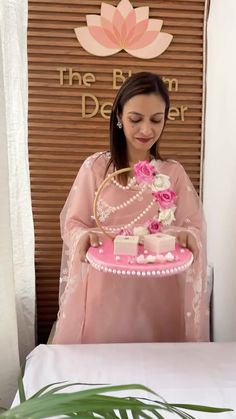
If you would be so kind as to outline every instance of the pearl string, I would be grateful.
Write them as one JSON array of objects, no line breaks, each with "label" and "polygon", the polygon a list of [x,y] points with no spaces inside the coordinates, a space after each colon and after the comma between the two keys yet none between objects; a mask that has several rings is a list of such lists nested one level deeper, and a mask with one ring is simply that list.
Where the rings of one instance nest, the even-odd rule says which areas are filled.
[{"label": "pearl string", "polygon": [[131,204],[141,196],[145,190],[147,186],[145,185],[147,184],[143,184],[141,187],[140,191],[134,195],[129,199],[125,201],[121,204],[117,206],[111,207],[110,208],[112,209],[112,213],[116,212],[116,211],[128,206],[129,205]]},{"label": "pearl string", "polygon": [[147,186],[146,184],[143,184],[138,192],[129,199],[125,201],[121,204],[117,206],[111,206],[109,205],[100,198],[97,208],[98,208],[98,213],[99,219],[100,221],[104,221],[111,215],[109,214],[114,214],[115,212],[128,206],[141,197]]},{"label": "pearl string", "polygon": [[[136,217],[129,223],[123,226],[122,228],[127,229],[128,229],[134,225],[132,224],[134,224],[142,218],[151,208],[156,201],[154,200],[152,200],[148,206]],[[116,228],[106,227],[106,231],[107,230],[110,232],[114,232],[114,233],[118,232],[121,228],[122,227]]]},{"label": "pearl string", "polygon": [[137,178],[133,177],[128,181],[128,184],[126,186],[122,185],[117,181],[113,178],[111,179],[112,183],[113,183],[119,188],[123,190],[127,190],[131,188],[130,187],[136,183],[136,179]]}]

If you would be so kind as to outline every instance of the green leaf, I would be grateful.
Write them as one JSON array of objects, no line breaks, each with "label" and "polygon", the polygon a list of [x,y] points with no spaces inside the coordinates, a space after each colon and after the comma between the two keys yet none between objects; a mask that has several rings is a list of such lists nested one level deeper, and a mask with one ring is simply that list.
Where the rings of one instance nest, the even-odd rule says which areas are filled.
[{"label": "green leaf", "polygon": [[182,409],[192,410],[195,411],[213,413],[221,413],[235,410],[228,408],[219,408],[207,406],[202,405],[184,404],[175,404],[169,403],[170,406],[174,407],[178,407]]},{"label": "green leaf", "polygon": [[97,387],[94,389],[90,389],[82,390],[77,393],[78,394],[78,398],[82,398],[86,397],[90,395],[99,394],[109,392],[113,392],[128,390],[144,390],[156,396],[160,396],[152,390],[145,386],[137,384],[130,384],[128,385],[106,386],[104,387]]},{"label": "green leaf", "polygon": [[7,409],[3,407],[0,406],[0,413],[3,412],[5,412]]},{"label": "green leaf", "polygon": [[175,414],[179,416],[180,418],[185,419],[196,419],[193,416],[186,412],[184,412],[180,410],[177,408],[171,407],[171,411]]},{"label": "green leaf", "polygon": [[[78,382],[80,383],[70,383],[53,388],[51,391],[51,393],[58,391],[71,386],[83,385],[83,386],[87,385],[88,386],[98,386],[102,384],[93,383],[95,384],[84,383]],[[53,386],[58,384],[62,384],[66,382],[67,381],[62,381],[60,382],[56,382],[45,386],[37,392],[33,394],[30,398],[30,399],[38,397],[42,394],[48,389]],[[47,392],[48,395],[50,392]]]},{"label": "green leaf", "polygon": [[18,379],[18,385],[19,395],[20,403],[22,403],[26,401],[26,399],[24,387],[23,380],[21,376]]},{"label": "green leaf", "polygon": [[126,410],[124,410],[120,409],[119,412],[121,419],[129,419],[127,414]]},{"label": "green leaf", "polygon": [[[73,385],[79,385],[82,383],[64,384],[60,385],[54,388],[50,388],[60,383],[57,382],[46,386],[33,395],[30,399],[24,401],[20,405],[13,408],[0,414],[0,419],[7,418],[12,419],[16,418],[21,419],[41,419],[64,415],[68,417],[73,417],[81,419],[119,419],[128,419],[128,412],[132,412],[133,419],[148,419],[153,415],[159,419],[164,419],[165,412],[171,412],[183,419],[195,419],[192,415],[179,409],[194,410],[203,412],[218,413],[232,411],[232,409],[224,408],[217,408],[188,404],[171,404],[164,401],[141,398],[129,397],[116,397],[105,393],[109,393],[126,390],[144,390],[157,396],[157,393],[144,386],[136,384],[116,386],[105,386],[68,393],[59,393],[57,392]],[[23,381],[21,383],[23,391],[21,397],[23,401],[24,398],[24,392]]]},{"label": "green leaf", "polygon": [[[29,400],[35,398],[39,397],[42,393],[43,393],[49,388],[55,385],[64,383],[67,381],[60,381],[62,382],[57,382],[49,384],[40,389],[40,390],[32,395],[29,399]],[[63,387],[62,385],[61,387]]]},{"label": "green leaf", "polygon": [[141,417],[133,410],[131,410],[132,415],[133,419],[138,419]]}]

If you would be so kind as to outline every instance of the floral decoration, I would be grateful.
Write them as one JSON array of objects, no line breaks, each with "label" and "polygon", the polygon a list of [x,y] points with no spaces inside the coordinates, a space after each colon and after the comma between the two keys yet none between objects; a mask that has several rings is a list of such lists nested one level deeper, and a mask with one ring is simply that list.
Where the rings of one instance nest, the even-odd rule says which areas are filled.
[{"label": "floral decoration", "polygon": [[154,199],[158,205],[158,215],[152,219],[148,221],[147,226],[148,231],[152,234],[156,233],[161,230],[162,226],[170,225],[175,219],[174,212],[175,214],[176,207],[174,204],[177,197],[175,192],[171,187],[169,176],[162,174],[158,172],[156,167],[151,162],[147,161],[140,161],[134,165],[134,175],[138,184],[145,183],[151,188]]},{"label": "floral decoration", "polygon": [[131,229],[125,228],[121,228],[118,233],[118,235],[126,236],[130,236],[134,234],[133,233]]},{"label": "floral decoration", "polygon": [[159,230],[160,232],[161,226],[160,220],[159,222],[158,219],[153,218],[151,221],[150,219],[147,225],[149,233],[153,234],[158,232]]},{"label": "floral decoration", "polygon": [[134,173],[137,183],[143,183],[141,182],[151,183],[153,182],[153,178],[155,171],[155,167],[147,162],[149,161],[140,161],[134,165]]},{"label": "floral decoration", "polygon": [[174,191],[172,189],[168,188],[168,189],[155,192],[152,193],[155,199],[163,209],[171,208],[173,204],[176,199],[176,195]]},{"label": "floral decoration", "polygon": [[167,49],[171,42],[173,37],[171,34],[161,32],[163,21],[160,19],[149,19],[149,6],[138,7],[134,9],[129,0],[121,0],[116,7],[106,3],[101,3],[101,15],[86,15],[87,26],[75,28],[75,32],[78,40],[83,48],[91,54],[98,56],[109,56],[117,53],[123,49],[129,54],[135,57],[143,59],[150,59],[159,56]]}]

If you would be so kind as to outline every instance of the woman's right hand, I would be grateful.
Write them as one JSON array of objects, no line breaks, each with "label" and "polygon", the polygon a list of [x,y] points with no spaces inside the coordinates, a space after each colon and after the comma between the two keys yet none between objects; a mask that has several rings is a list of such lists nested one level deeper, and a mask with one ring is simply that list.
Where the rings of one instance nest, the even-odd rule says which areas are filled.
[{"label": "woman's right hand", "polygon": [[95,233],[89,232],[87,232],[83,234],[79,241],[77,246],[78,256],[81,262],[88,262],[86,258],[86,254],[90,246],[94,247],[98,247],[99,245],[99,236]]}]

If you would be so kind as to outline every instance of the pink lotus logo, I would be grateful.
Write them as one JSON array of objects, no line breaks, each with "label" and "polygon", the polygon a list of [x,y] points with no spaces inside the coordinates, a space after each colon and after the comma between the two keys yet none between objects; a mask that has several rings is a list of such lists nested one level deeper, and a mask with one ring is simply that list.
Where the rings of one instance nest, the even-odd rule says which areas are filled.
[{"label": "pink lotus logo", "polygon": [[83,48],[91,54],[98,56],[108,56],[116,54],[123,49],[129,54],[135,57],[145,59],[150,59],[161,55],[168,47],[172,40],[173,36],[167,33],[160,32],[162,27],[163,21],[158,19],[149,19],[149,7],[143,7],[133,8],[129,0],[121,0],[117,7],[104,3],[101,4],[101,16],[97,15],[86,15],[87,27],[74,28],[78,40]]}]

